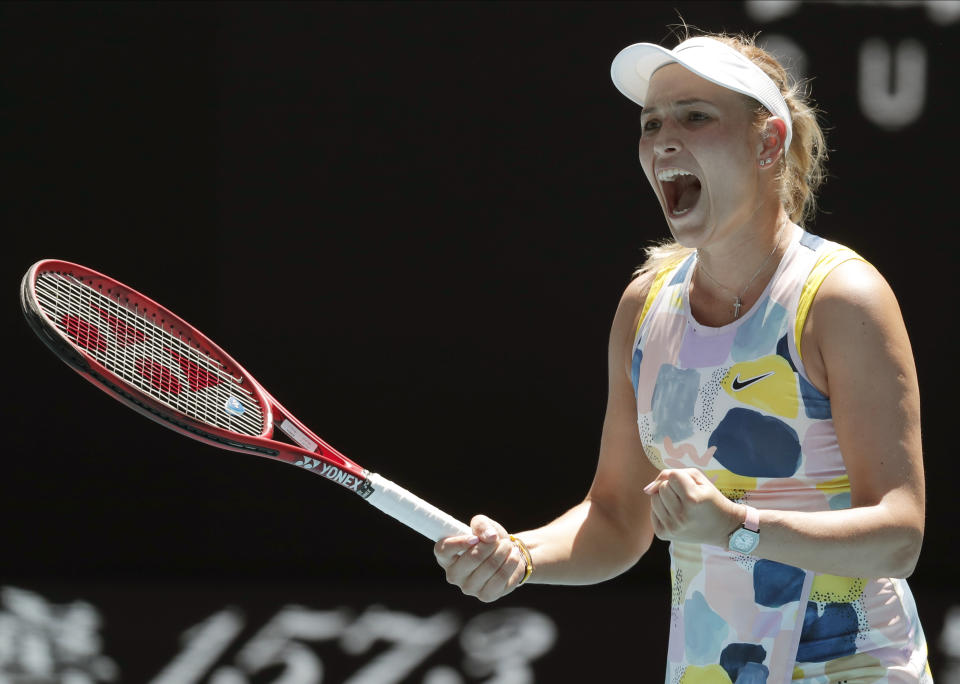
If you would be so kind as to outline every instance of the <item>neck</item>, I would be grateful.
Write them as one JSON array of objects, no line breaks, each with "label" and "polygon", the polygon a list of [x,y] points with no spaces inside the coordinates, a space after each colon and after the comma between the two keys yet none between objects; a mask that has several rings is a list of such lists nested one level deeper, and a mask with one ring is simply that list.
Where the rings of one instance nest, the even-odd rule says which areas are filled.
[{"label": "neck", "polygon": [[[706,243],[697,246],[698,259],[708,271],[727,287],[739,291],[774,247],[784,228],[791,225],[791,221],[779,201],[771,197],[758,197],[759,201],[750,213],[735,218],[728,226],[715,228]],[[727,274],[723,279],[720,274]]]},{"label": "neck", "polygon": [[704,318],[703,322],[726,323],[739,317],[756,301],[775,271],[789,243],[789,237],[794,225],[781,208],[774,220],[769,222],[764,230],[742,230],[723,243],[697,248],[697,268],[691,281],[690,301],[695,310],[699,310],[698,318]]}]

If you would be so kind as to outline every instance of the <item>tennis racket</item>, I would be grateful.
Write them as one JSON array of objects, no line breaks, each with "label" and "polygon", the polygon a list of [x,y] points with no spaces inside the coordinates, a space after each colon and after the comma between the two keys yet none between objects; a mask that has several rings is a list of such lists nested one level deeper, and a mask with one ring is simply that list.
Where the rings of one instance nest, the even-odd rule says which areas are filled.
[{"label": "tennis racket", "polygon": [[[41,260],[28,269],[21,284],[21,305],[30,327],[57,356],[79,374],[118,401],[162,425],[198,441],[225,449],[273,459],[313,472],[352,491],[377,508],[434,541],[448,536],[471,533],[469,527],[384,477],[367,471],[328,445],[275,400],[247,371],[193,326],[149,298],[111,278],[83,266],[59,260]],[[274,439],[276,426],[292,443]]]}]

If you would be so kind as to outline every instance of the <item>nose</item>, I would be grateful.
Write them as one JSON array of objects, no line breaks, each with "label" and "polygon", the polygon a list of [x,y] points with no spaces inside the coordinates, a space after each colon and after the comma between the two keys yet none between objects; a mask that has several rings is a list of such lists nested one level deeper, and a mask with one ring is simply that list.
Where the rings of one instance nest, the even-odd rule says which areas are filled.
[{"label": "nose", "polygon": [[654,143],[654,151],[659,156],[667,156],[678,153],[683,147],[682,141],[677,127],[665,117],[660,128],[657,132],[656,139]]},{"label": "nose", "polygon": [[677,153],[681,148],[679,141],[673,140],[656,144],[655,149],[656,154],[660,156],[668,156]]}]

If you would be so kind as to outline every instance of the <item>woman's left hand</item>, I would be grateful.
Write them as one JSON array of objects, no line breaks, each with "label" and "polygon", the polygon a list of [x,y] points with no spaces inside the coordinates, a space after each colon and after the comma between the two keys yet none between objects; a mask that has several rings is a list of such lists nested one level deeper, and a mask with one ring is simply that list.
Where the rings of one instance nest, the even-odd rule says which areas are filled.
[{"label": "woman's left hand", "polygon": [[743,521],[744,515],[743,507],[727,499],[701,471],[695,468],[662,470],[654,481],[647,485],[644,490],[652,499],[651,515],[655,534],[659,539],[709,544],[726,548],[729,536]]}]

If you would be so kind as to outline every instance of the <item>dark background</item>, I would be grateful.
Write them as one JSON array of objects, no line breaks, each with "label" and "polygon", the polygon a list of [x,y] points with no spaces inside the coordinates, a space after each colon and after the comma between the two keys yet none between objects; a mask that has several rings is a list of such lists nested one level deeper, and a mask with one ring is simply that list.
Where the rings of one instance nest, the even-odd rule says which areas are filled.
[{"label": "dark background", "polygon": [[[611,57],[633,41],[665,42],[679,16],[702,29],[754,32],[796,45],[830,130],[831,172],[812,231],[852,246],[884,272],[900,299],[920,372],[928,485],[928,539],[912,583],[934,649],[960,564],[953,553],[955,458],[949,439],[954,379],[945,340],[955,298],[954,160],[960,18],[948,3],[782,3],[499,3],[203,4],[205,3],[11,3],[0,6],[4,180],[2,274],[8,296],[2,311],[8,357],[3,409],[10,425],[0,479],[0,582],[30,588],[62,601],[93,595],[122,605],[116,587],[219,586],[225,579],[261,591],[290,582],[335,594],[346,583],[472,610],[474,605],[444,584],[425,540],[343,491],[293,468],[196,444],[124,410],[71,373],[36,341],[19,314],[16,286],[31,262],[50,257],[75,261],[112,275],[170,307],[216,340],[303,421],[363,466],[382,473],[464,520],[484,511],[516,530],[542,523],[581,499],[592,477],[606,392],[606,338],[614,309],[645,244],[667,235],[662,215],[635,159],[639,109],[616,91],[608,78]],[[650,616],[623,636],[654,644],[648,657],[660,677],[667,618],[666,549],[660,544],[635,569],[605,586],[581,589],[531,588],[521,600],[548,605],[558,621],[584,615],[591,601]],[[893,49],[913,40],[927,55],[920,113],[904,124],[879,123],[860,101],[863,45],[877,37]],[[550,655],[557,668],[578,658],[569,652]]]}]

